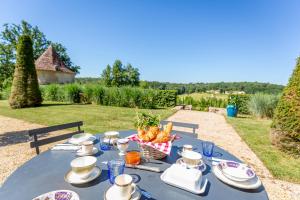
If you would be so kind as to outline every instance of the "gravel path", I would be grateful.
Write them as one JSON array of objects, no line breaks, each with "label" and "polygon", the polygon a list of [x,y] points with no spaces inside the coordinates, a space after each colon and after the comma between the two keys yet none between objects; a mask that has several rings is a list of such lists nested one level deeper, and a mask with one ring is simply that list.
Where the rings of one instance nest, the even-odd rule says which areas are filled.
[{"label": "gravel path", "polygon": [[[25,130],[43,127],[43,126],[36,124],[29,123],[21,120],[0,116],[0,155],[1,159],[0,166],[0,187],[7,177],[15,171],[18,167],[22,165],[27,161],[36,156],[35,149],[31,149],[29,143],[30,138],[28,136],[24,131]],[[46,150],[53,146],[55,143],[51,143],[51,144],[40,147],[41,152]],[[47,137],[56,135],[62,133],[62,131],[58,132],[54,132],[48,135],[42,136]],[[56,142],[61,144],[61,142]]]},{"label": "gravel path", "polygon": [[[168,120],[181,122],[194,123],[199,124],[198,137],[204,140],[212,141],[217,145],[221,147],[245,162],[252,166],[261,179],[268,193],[270,200],[300,200],[300,185],[278,180],[274,179],[270,172],[263,164],[260,160],[240,137],[236,132],[232,126],[227,123],[223,115],[213,113],[205,112],[192,111],[180,110],[169,118]],[[178,128],[178,130],[189,131],[183,128],[181,129]]]},{"label": "gravel path", "polygon": [[[300,200],[300,185],[274,179],[269,171],[247,145],[239,136],[235,131],[232,126],[228,124],[223,116],[215,113],[192,111],[186,111],[180,110],[169,118],[169,120],[183,122],[199,124],[198,137],[204,140],[208,140],[212,141],[217,145],[223,148],[250,165],[255,169],[256,173],[260,176],[269,196],[270,200]],[[29,123],[21,120],[0,116],[0,154],[1,158],[0,167],[0,186],[10,174],[20,166],[36,155],[34,149],[30,149],[29,144],[29,138],[25,135],[23,130],[42,127],[41,125]],[[42,146],[41,150],[43,151],[54,145],[53,144]],[[179,129],[177,130],[190,131],[185,129]],[[50,135],[55,135],[60,133],[54,133]]]}]

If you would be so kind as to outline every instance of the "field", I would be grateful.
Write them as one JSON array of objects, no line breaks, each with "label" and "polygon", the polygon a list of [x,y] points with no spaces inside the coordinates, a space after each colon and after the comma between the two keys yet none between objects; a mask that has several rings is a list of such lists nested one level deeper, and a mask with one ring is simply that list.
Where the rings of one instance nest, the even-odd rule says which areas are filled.
[{"label": "field", "polygon": [[280,151],[273,146],[272,145],[269,137],[271,120],[266,120],[256,119],[249,117],[240,117],[238,118],[228,118],[227,121],[232,125],[242,138],[262,161],[275,177],[284,180],[300,183],[300,158],[296,159]]},{"label": "field", "polygon": [[193,98],[195,100],[200,100],[202,98],[210,98],[214,97],[218,99],[222,99],[227,100],[228,96],[227,94],[217,94],[201,93],[190,93],[192,94],[187,94],[179,95],[179,97],[184,97],[189,96]]},{"label": "field", "polygon": [[175,111],[168,109],[157,109],[153,110],[147,109],[140,109],[117,107],[106,106],[92,105],[68,104],[53,102],[45,102],[41,107],[31,108],[18,109],[14,110],[9,107],[7,101],[0,101],[0,115],[24,120],[30,122],[45,125],[53,125],[71,122],[76,121],[83,121],[84,125],[83,129],[87,132],[96,133],[102,132],[110,130],[123,130],[134,129],[134,120],[137,111],[142,112],[151,112],[155,114],[159,114],[163,120],[171,115]]}]

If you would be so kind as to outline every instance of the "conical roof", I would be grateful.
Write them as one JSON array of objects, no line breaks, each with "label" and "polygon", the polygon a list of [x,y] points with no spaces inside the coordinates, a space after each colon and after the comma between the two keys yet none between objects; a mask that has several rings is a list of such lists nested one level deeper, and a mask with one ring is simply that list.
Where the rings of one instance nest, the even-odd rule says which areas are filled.
[{"label": "conical roof", "polygon": [[67,67],[66,66],[57,53],[51,44],[44,53],[35,61],[35,65],[37,70],[56,71],[58,71],[68,73],[75,73]]}]

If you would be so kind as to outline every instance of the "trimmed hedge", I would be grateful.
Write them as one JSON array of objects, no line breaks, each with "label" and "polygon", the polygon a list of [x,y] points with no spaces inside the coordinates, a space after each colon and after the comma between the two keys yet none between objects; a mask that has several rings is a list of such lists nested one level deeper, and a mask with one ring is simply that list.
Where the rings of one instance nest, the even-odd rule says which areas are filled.
[{"label": "trimmed hedge", "polygon": [[248,107],[248,104],[250,99],[250,95],[244,94],[232,94],[228,96],[228,104],[232,104],[237,106],[238,108],[238,112],[241,114],[250,114]]},{"label": "trimmed hedge", "polygon": [[56,101],[74,103],[85,103],[83,104],[92,103],[102,105],[135,108],[133,107],[144,108],[151,108],[172,107],[176,105],[176,101],[177,95],[176,91],[172,90],[162,90],[144,89],[133,87],[106,87],[99,85],[87,85],[70,84],[66,85],[51,85],[43,86],[42,90],[43,98],[49,101]]}]

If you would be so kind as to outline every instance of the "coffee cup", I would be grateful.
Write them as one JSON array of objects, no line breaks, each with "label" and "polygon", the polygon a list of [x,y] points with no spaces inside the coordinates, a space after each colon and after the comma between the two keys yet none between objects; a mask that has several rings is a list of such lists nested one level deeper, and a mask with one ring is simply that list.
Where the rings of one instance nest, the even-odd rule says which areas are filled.
[{"label": "coffee cup", "polygon": [[192,167],[196,166],[200,164],[202,160],[202,155],[200,153],[193,151],[183,151],[182,153],[182,157],[184,162],[187,166]]},{"label": "coffee cup", "polygon": [[182,151],[192,151],[193,150],[193,146],[188,144],[184,144],[186,145],[183,145],[183,147]]},{"label": "coffee cup", "polygon": [[94,148],[93,143],[93,141],[84,141],[86,142],[82,142],[81,147],[81,151],[84,153],[91,154],[93,151],[93,146]]},{"label": "coffee cup", "polygon": [[85,156],[77,158],[73,160],[72,160],[70,164],[73,172],[80,178],[84,179],[90,176],[93,170],[93,169],[96,165],[97,158],[92,156]]},{"label": "coffee cup", "polygon": [[115,187],[115,190],[114,190],[116,197],[121,200],[129,200],[131,197],[135,192],[136,191],[135,184],[133,184],[133,179],[130,175],[126,174],[120,174],[122,175],[118,175],[115,179],[115,183],[113,187]]}]

